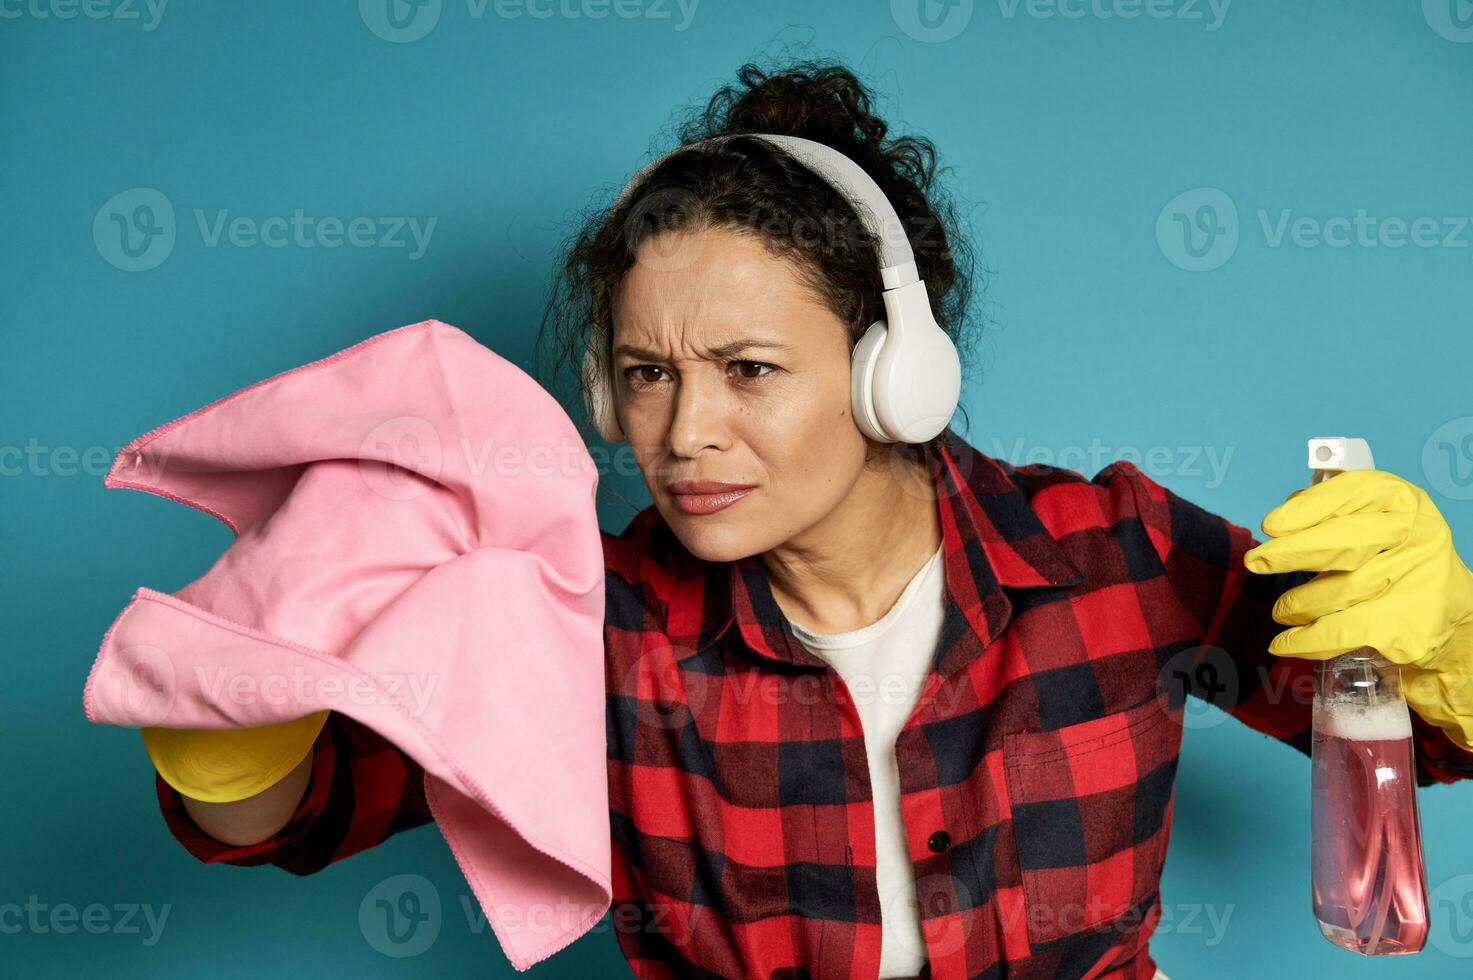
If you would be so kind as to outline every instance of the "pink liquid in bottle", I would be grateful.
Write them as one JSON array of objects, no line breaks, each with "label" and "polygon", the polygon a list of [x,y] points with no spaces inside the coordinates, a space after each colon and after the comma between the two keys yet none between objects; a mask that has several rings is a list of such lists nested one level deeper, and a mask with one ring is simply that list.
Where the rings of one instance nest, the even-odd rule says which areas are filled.
[{"label": "pink liquid in bottle", "polygon": [[1365,955],[1413,954],[1423,948],[1429,929],[1427,892],[1422,852],[1408,708],[1400,693],[1398,669],[1367,647],[1319,664],[1313,713],[1312,760],[1312,887],[1314,912],[1324,936],[1338,946]]}]

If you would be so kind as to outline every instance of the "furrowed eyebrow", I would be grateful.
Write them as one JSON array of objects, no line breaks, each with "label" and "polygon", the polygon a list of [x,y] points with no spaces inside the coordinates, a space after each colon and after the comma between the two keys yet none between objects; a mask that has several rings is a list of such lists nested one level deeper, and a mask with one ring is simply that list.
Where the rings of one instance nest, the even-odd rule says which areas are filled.
[{"label": "furrowed eyebrow", "polygon": [[[734,341],[708,349],[704,355],[707,359],[719,360],[727,358],[747,350],[755,348],[774,350],[791,353],[794,349],[788,344],[756,338],[748,338]],[[624,344],[615,349],[614,354],[626,354],[633,357],[650,360],[660,360],[664,357],[660,353],[632,345]]]}]

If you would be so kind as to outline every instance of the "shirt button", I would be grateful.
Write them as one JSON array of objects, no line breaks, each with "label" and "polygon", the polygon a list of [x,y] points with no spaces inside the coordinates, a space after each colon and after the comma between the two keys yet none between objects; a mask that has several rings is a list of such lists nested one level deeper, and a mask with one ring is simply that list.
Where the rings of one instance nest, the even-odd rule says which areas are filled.
[{"label": "shirt button", "polygon": [[938,853],[945,851],[950,846],[951,840],[949,833],[944,830],[939,830],[931,834],[928,840],[928,846],[931,851]]}]

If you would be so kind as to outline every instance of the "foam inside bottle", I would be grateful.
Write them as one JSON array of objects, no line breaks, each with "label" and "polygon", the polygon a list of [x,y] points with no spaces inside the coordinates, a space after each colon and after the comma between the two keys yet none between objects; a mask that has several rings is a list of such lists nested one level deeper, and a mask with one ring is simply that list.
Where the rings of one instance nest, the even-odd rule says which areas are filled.
[{"label": "foam inside bottle", "polygon": [[1329,736],[1359,741],[1402,739],[1412,737],[1412,729],[1406,703],[1399,699],[1388,699],[1379,704],[1371,705],[1348,702],[1315,702],[1313,709],[1313,724],[1316,729]]}]

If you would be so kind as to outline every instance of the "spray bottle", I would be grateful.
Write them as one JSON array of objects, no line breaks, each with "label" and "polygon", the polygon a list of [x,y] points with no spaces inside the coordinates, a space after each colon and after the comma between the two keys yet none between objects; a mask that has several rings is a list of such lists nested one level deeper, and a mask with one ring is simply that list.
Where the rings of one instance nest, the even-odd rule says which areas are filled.
[{"label": "spray bottle", "polygon": [[[1343,948],[1369,956],[1415,953],[1423,948],[1429,928],[1426,882],[1417,805],[1410,713],[1401,691],[1399,667],[1366,645],[1316,664],[1312,718],[1312,892],[1314,913],[1325,938]],[[1364,438],[1319,437],[1308,440],[1311,486],[1346,470],[1375,468]]]}]

